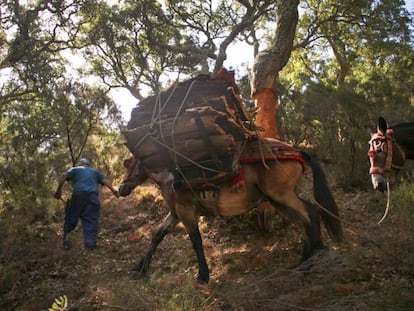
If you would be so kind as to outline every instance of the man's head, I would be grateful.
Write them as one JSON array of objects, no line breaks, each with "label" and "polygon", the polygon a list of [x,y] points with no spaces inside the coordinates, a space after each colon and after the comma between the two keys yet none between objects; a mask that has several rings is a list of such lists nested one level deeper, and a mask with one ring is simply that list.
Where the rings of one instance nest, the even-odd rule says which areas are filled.
[{"label": "man's head", "polygon": [[81,158],[78,162],[78,166],[90,166],[90,161],[86,158]]}]

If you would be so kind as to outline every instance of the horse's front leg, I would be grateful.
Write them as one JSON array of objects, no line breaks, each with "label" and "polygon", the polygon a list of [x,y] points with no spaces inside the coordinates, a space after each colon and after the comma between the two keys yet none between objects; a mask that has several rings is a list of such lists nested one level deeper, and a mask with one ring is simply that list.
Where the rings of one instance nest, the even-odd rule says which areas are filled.
[{"label": "horse's front leg", "polygon": [[184,204],[177,204],[176,207],[177,214],[179,218],[185,227],[186,231],[189,235],[192,245],[192,247],[196,254],[198,263],[199,271],[198,270],[197,280],[199,284],[207,284],[209,280],[209,269],[206,260],[203,248],[201,235],[199,230],[198,223],[199,218],[197,212],[197,207],[192,204],[192,195],[186,202],[184,199]]},{"label": "horse's front leg", "polygon": [[192,244],[192,247],[196,254],[198,262],[199,269],[197,277],[198,282],[201,284],[207,284],[209,281],[209,269],[206,260],[203,248],[201,235],[199,231],[198,226],[196,228],[189,232],[189,236]]},{"label": "horse's front leg", "polygon": [[133,267],[133,271],[140,273],[142,276],[148,272],[150,263],[151,263],[152,257],[156,249],[159,244],[169,232],[169,230],[177,225],[179,221],[178,217],[173,213],[170,212],[166,217],[161,225],[152,237],[151,244],[150,248],[144,257]]}]

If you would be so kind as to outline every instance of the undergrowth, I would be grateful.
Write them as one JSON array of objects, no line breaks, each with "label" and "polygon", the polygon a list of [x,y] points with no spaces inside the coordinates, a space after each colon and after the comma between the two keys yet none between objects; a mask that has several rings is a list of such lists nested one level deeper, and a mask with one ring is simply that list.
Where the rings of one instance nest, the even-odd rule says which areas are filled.
[{"label": "undergrowth", "polygon": [[414,184],[410,183],[406,181],[402,181],[396,188],[392,190],[391,195],[391,206],[395,211],[395,213],[399,214],[403,220],[409,227],[414,228],[414,212],[413,208],[414,202]]},{"label": "undergrowth", "polygon": [[122,305],[124,309],[133,310],[168,310],[172,311],[187,310],[206,310],[206,307],[213,302],[213,298],[207,292],[199,291],[194,285],[194,279],[192,275],[188,275],[183,278],[177,278],[174,283],[158,275],[154,274],[150,278],[141,281],[135,282],[123,280],[115,284],[112,300],[112,305]]}]

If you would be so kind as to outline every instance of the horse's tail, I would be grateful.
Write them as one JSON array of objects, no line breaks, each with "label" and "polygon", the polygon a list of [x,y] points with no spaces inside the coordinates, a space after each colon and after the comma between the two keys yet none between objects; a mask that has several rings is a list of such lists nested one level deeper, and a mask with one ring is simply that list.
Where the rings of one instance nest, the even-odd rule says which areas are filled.
[{"label": "horse's tail", "polygon": [[313,176],[313,189],[315,200],[321,205],[322,215],[322,219],[330,237],[337,243],[341,242],[343,235],[342,225],[339,216],[339,210],[337,206],[327,182],[325,175],[318,161],[307,153],[303,151],[301,151],[303,157],[306,163],[311,167]]}]

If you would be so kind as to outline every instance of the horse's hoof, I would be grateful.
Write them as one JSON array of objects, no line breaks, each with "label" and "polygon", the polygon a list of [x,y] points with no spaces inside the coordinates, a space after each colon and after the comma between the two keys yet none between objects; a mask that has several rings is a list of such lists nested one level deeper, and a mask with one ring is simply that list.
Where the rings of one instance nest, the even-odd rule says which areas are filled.
[{"label": "horse's hoof", "polygon": [[313,249],[309,251],[305,251],[302,256],[300,263],[301,261],[301,263],[306,261],[311,258],[323,251],[327,250],[329,248],[327,247],[321,243],[317,245],[313,248]]},{"label": "horse's hoof", "polygon": [[199,276],[197,276],[196,281],[195,287],[199,289],[206,289],[208,286],[209,278],[205,279],[204,279]]},{"label": "horse's hoof", "polygon": [[199,289],[200,290],[207,290],[208,288],[208,283],[206,282],[199,282],[201,281],[197,279],[197,281],[195,283],[195,288]]},{"label": "horse's hoof", "polygon": [[138,273],[144,275],[148,272],[148,267],[146,267],[142,261],[137,264],[133,266],[132,271],[136,273]]},{"label": "horse's hoof", "polygon": [[207,285],[209,281],[209,273],[198,273],[196,276],[197,282],[200,284],[205,284]]}]

